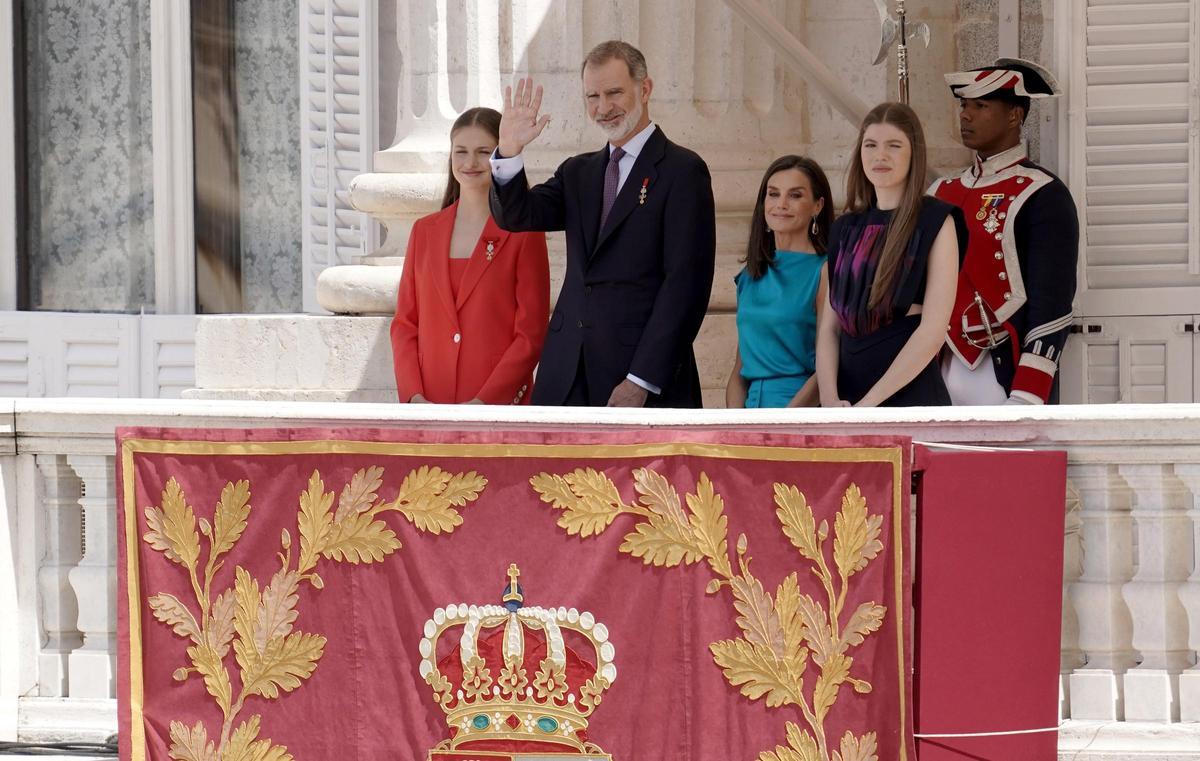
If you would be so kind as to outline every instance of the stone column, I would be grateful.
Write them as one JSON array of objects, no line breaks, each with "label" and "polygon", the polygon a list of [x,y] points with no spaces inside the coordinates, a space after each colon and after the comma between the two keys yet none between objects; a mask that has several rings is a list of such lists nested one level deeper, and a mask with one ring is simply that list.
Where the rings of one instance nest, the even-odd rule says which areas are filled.
[{"label": "stone column", "polygon": [[[1176,464],[1174,468],[1175,474],[1187,487],[1191,494],[1190,508],[1187,513],[1191,522],[1192,550],[1191,564],[1192,573],[1179,590],[1179,596],[1187,614],[1189,627],[1188,643],[1194,659],[1200,648],[1200,464]],[[1184,722],[1200,722],[1200,662],[1180,674],[1179,686],[1180,720]]]},{"label": "stone column", "polygon": [[1121,586],[1133,576],[1133,543],[1130,491],[1113,466],[1101,464],[1069,465],[1069,477],[1079,490],[1081,505],[1082,572],[1079,579],[1068,588],[1068,596],[1076,615],[1078,627],[1078,646],[1085,655],[1087,663],[1069,676],[1070,712],[1072,719],[1118,721],[1124,719],[1123,676],[1136,662],[1132,647],[1132,623],[1129,609],[1121,595]]},{"label": "stone column", "polygon": [[67,455],[67,462],[83,482],[85,494],[78,500],[83,510],[84,532],[84,555],[68,575],[75,592],[79,607],[78,628],[83,634],[82,645],[71,653],[68,660],[69,676],[69,697],[74,698],[110,698],[115,696],[116,568],[116,504],[114,486],[114,458],[102,455]]},{"label": "stone column", "polygon": [[1191,497],[1168,465],[1160,464],[1119,465],[1119,471],[1134,493],[1133,519],[1136,527],[1136,571],[1132,579],[1122,587],[1122,594],[1130,608],[1133,624],[1133,645],[1142,657],[1142,663],[1125,673],[1125,721],[1180,721],[1179,677],[1182,670],[1192,665],[1187,640],[1187,616],[1178,594],[1189,572],[1192,553],[1190,523],[1186,510]]},{"label": "stone column", "polygon": [[35,460],[40,479],[41,540],[44,550],[38,569],[38,589],[41,605],[41,625],[44,637],[38,656],[38,695],[62,698],[68,694],[68,655],[82,645],[83,639],[77,626],[79,613],[75,591],[71,586],[69,575],[82,559],[81,482],[62,455],[38,454]]}]

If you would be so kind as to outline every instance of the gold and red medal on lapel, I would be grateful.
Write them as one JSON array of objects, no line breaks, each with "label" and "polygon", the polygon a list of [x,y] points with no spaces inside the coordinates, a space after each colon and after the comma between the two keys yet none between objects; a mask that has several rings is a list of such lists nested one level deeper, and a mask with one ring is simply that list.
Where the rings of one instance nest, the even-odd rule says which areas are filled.
[{"label": "gold and red medal on lapel", "polygon": [[648,190],[649,178],[647,177],[643,179],[641,187],[639,191],[639,200],[638,198],[639,205],[644,205],[646,200]]},{"label": "gold and red medal on lapel", "polygon": [[1001,203],[1006,197],[1002,192],[997,194],[985,194],[981,196],[982,205],[976,215],[976,220],[984,222],[984,229],[989,233],[994,233],[1000,226],[1000,218],[998,213],[998,209]]}]

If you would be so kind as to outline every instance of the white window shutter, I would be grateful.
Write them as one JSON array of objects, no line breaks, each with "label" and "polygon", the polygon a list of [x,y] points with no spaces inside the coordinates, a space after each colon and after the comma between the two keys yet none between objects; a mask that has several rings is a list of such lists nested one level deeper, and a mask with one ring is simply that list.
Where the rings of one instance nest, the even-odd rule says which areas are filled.
[{"label": "white window shutter", "polygon": [[378,227],[367,215],[352,209],[349,196],[349,183],[357,175],[371,170],[373,156],[378,144],[377,41],[377,0],[301,0],[300,57],[301,127],[303,191],[303,304],[306,312],[321,312],[316,299],[316,280],[323,268],[352,262],[354,257],[364,255],[378,248]]},{"label": "white window shutter", "polygon": [[[1130,293],[1131,289],[1173,289],[1168,302],[1182,301],[1179,306],[1158,304],[1158,310],[1191,312],[1182,304],[1200,297],[1200,190],[1197,186],[1197,98],[1196,0],[1088,0],[1086,20],[1086,68],[1085,125],[1073,137],[1085,145],[1083,245],[1087,293],[1083,297],[1084,314],[1120,314],[1121,292]],[[1143,305],[1152,290],[1135,294]]]},{"label": "white window shutter", "polygon": [[1068,370],[1062,378],[1062,402],[1067,403],[1136,403],[1191,402],[1193,397],[1194,334],[1187,329],[1191,322],[1190,317],[1120,317],[1083,321],[1084,333],[1073,335],[1066,351],[1073,356],[1069,365],[1083,369],[1082,383]]}]

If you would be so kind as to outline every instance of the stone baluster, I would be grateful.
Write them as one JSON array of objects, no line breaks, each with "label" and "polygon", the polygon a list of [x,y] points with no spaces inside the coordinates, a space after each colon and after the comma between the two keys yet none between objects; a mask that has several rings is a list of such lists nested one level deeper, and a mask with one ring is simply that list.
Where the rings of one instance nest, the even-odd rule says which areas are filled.
[{"label": "stone baluster", "polygon": [[69,572],[69,579],[78,600],[78,627],[83,637],[81,646],[70,654],[68,661],[69,675],[69,696],[73,698],[109,698],[115,696],[116,568],[116,522],[113,457],[102,455],[67,455],[67,462],[83,482],[84,494],[79,501],[83,511],[85,548],[82,560]]},{"label": "stone baluster", "polygon": [[69,574],[80,562],[82,556],[81,517],[81,482],[62,455],[38,454],[35,460],[40,479],[40,535],[44,544],[38,571],[38,591],[40,598],[40,618],[43,640],[38,656],[38,695],[62,698],[68,694],[68,659],[70,654],[82,645],[83,639],[77,627],[79,614],[75,591],[71,586]]},{"label": "stone baluster", "polygon": [[1121,594],[1122,585],[1133,576],[1131,495],[1115,466],[1100,464],[1070,465],[1068,475],[1079,491],[1082,553],[1082,572],[1078,580],[1069,586],[1068,595],[1077,619],[1079,648],[1085,653],[1086,664],[1072,673],[1069,678],[1070,714],[1073,719],[1117,721],[1124,718],[1123,675],[1136,661],[1132,648],[1132,623],[1129,610]]},{"label": "stone baluster", "polygon": [[1064,547],[1063,590],[1063,604],[1060,659],[1060,689],[1059,714],[1060,720],[1070,719],[1070,675],[1085,664],[1086,660],[1079,646],[1079,628],[1078,617],[1073,606],[1069,604],[1069,589],[1082,576],[1083,545],[1082,540],[1081,495],[1076,485],[1068,479],[1067,486]]},{"label": "stone baluster", "polygon": [[1178,594],[1190,570],[1191,550],[1190,520],[1186,511],[1190,496],[1169,465],[1157,464],[1119,465],[1119,471],[1134,493],[1133,518],[1136,529],[1136,569],[1133,579],[1124,585],[1122,593],[1130,609],[1133,623],[1133,644],[1143,661],[1125,674],[1125,720],[1130,721],[1178,721],[1180,717],[1179,696],[1179,674],[1191,664],[1187,638],[1187,616]]},{"label": "stone baluster", "polygon": [[[1175,464],[1175,474],[1187,487],[1191,493],[1190,509],[1187,514],[1191,521],[1192,551],[1191,563],[1192,573],[1180,588],[1179,595],[1187,614],[1189,625],[1189,645],[1195,657],[1200,648],[1200,464]],[[1200,662],[1180,674],[1179,692],[1180,718],[1182,722],[1200,722]]]}]

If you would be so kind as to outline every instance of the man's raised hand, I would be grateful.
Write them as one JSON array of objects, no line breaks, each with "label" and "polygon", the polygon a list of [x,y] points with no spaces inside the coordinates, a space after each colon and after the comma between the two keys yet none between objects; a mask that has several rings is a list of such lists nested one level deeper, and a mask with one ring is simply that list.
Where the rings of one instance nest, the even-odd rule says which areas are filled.
[{"label": "man's raised hand", "polygon": [[498,150],[502,157],[509,158],[519,155],[526,146],[539,136],[550,120],[549,114],[538,117],[544,88],[539,85],[535,88],[532,77],[518,79],[515,92],[511,86],[507,86],[504,91],[504,108],[499,129]]}]

